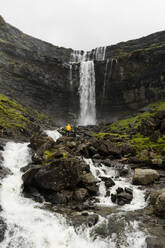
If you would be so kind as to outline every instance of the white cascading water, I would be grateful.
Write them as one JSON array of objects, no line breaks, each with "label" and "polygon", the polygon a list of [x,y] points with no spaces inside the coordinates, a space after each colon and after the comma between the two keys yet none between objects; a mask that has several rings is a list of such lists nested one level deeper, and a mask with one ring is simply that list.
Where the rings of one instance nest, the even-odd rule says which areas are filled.
[{"label": "white cascading water", "polygon": [[105,184],[102,180],[101,182],[99,177],[113,178],[115,185],[111,187],[111,192],[112,194],[116,192],[117,187],[126,188],[124,187],[131,188],[133,191],[133,199],[130,204],[127,204],[119,208],[122,210],[128,211],[141,209],[147,206],[147,202],[145,200],[145,191],[140,190],[139,187],[131,184],[130,180],[126,180],[125,178],[120,177],[116,177],[117,175],[117,171],[116,169],[112,167],[108,167],[102,164],[97,167],[94,165],[91,159],[84,159],[84,160],[90,167],[91,172],[99,183],[99,195],[98,197],[99,201],[98,205],[109,207],[117,205],[113,203],[112,204],[111,198],[110,196],[106,196],[106,189]]},{"label": "white cascading water", "polygon": [[98,61],[102,61],[105,60],[106,50],[106,46],[104,47],[99,47],[95,49],[94,58],[94,59]]},{"label": "white cascading water", "polygon": [[94,62],[93,60],[91,61],[82,61],[80,65],[80,84],[79,88],[80,100],[80,114],[78,124],[86,126],[87,125],[95,125],[96,123],[96,109],[95,104],[96,106],[95,93],[95,77]]},{"label": "white cascading water", "polygon": [[[65,219],[61,214],[53,213],[43,209],[43,204],[34,202],[32,199],[24,198],[22,194],[22,174],[19,169],[31,162],[30,152],[28,147],[28,143],[22,143],[8,142],[3,153],[4,160],[3,165],[11,170],[12,174],[3,179],[0,193],[1,195],[1,205],[3,210],[1,214],[7,225],[7,228],[4,241],[0,245],[1,248],[78,248],[76,247],[83,248],[117,248],[115,247],[124,248],[146,248],[145,243],[145,234],[139,230],[138,222],[134,221],[127,228],[127,224],[124,231],[120,236],[120,245],[119,242],[119,237],[115,236],[115,233],[110,237],[104,239],[92,235],[93,229],[108,220],[99,216],[99,222],[92,228],[87,227],[76,230],[70,225],[67,224]],[[47,129],[46,133],[56,140],[61,136],[57,131],[48,131]],[[91,169],[96,177],[96,169],[90,160],[86,160],[86,162],[91,163]],[[101,168],[100,173],[103,173],[105,168]]]},{"label": "white cascading water", "polygon": [[55,141],[61,137],[62,135],[56,130],[45,130],[45,133]]},{"label": "white cascading water", "polygon": [[75,63],[80,63],[80,84],[79,88],[80,100],[80,113],[78,123],[78,125],[86,126],[87,125],[96,125],[96,107],[95,86],[95,75],[94,60],[101,61],[105,60],[106,51],[106,47],[99,47],[94,50],[94,51],[89,52],[75,51],[72,52],[70,60],[70,83],[72,86],[72,64]]},{"label": "white cascading water", "polygon": [[9,176],[2,181],[1,196],[1,204],[3,211],[1,215],[4,218],[7,225],[7,229],[4,241],[0,245],[1,248],[75,248],[79,247],[82,248],[86,247],[93,248],[103,248],[107,247],[107,241],[104,241],[98,238],[94,240],[90,237],[90,227],[82,231],[80,230],[76,232],[72,226],[67,225],[65,220],[60,214],[54,214],[40,208],[42,204],[37,203],[30,199],[24,198],[21,193],[22,178],[22,173],[20,172],[20,168],[26,165],[30,162],[30,158],[28,144],[8,142],[3,153],[4,161],[4,166],[10,169],[13,174]]}]

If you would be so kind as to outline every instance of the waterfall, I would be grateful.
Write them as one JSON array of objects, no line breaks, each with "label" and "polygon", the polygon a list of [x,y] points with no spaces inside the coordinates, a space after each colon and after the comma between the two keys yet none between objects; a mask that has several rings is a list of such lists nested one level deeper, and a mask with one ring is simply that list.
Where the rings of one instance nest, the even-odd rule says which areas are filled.
[{"label": "waterfall", "polygon": [[103,99],[105,96],[106,85],[107,77],[107,73],[109,61],[109,59],[107,59],[106,62],[105,70],[104,77],[103,91]]},{"label": "waterfall", "polygon": [[106,60],[105,59],[106,51],[106,46],[104,47],[99,47],[95,49],[94,56],[95,60],[100,61]]},{"label": "waterfall", "polygon": [[[79,88],[80,100],[80,112],[78,122],[79,125],[95,125],[96,123],[96,107],[95,86],[95,77],[94,60],[98,61],[102,61],[105,60],[106,52],[106,47],[99,47],[92,51],[85,52],[81,51],[74,51],[71,53],[70,64],[70,83],[72,86],[72,64],[75,63],[80,63],[80,84]],[[106,79],[104,79],[104,84],[106,83]]]},{"label": "waterfall", "polygon": [[70,63],[80,63],[80,72],[79,70],[80,80],[79,92],[80,98],[80,112],[78,122],[79,125],[95,125],[96,123],[96,111],[95,104],[96,106],[95,93],[95,77],[94,62],[91,58],[91,52],[86,52],[82,53],[82,51],[74,51],[71,55]]},{"label": "waterfall", "polygon": [[80,110],[79,125],[95,125],[96,123],[96,110],[95,106],[96,102],[95,97],[95,77],[94,62],[92,61],[82,61],[80,65],[80,84],[79,88],[80,100]]}]

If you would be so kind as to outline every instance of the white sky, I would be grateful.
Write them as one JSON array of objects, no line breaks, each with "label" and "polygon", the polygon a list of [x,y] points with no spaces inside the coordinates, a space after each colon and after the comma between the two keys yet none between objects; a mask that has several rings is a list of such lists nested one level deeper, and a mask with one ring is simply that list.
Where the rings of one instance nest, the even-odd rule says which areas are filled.
[{"label": "white sky", "polygon": [[7,22],[20,29],[25,33],[49,42],[59,46],[70,47],[74,49],[80,49],[89,50],[96,47],[114,44],[118,42],[142,37],[157,31],[165,30],[165,0],[1,0],[0,5],[0,14],[4,17]]}]

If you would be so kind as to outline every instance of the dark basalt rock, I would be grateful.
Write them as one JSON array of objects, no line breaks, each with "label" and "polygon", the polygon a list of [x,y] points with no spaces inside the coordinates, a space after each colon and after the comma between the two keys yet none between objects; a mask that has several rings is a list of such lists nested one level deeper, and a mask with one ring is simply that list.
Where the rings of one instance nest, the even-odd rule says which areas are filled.
[{"label": "dark basalt rock", "polygon": [[157,238],[151,237],[147,237],[146,240],[147,248],[165,248],[165,246],[161,240]]},{"label": "dark basalt rock", "polygon": [[71,221],[72,223],[75,227],[79,227],[79,226],[83,225],[91,227],[95,225],[96,224],[97,224],[99,218],[98,215],[94,214],[88,215],[88,212],[86,216],[86,214],[84,215],[85,214],[79,215],[75,215],[77,216],[72,217]]},{"label": "dark basalt rock", "polygon": [[131,189],[127,188],[124,189],[119,187],[118,189],[117,187],[116,194],[111,194],[111,198],[112,202],[117,203],[119,205],[129,204],[132,201],[133,197],[133,191]]},{"label": "dark basalt rock", "polygon": [[111,187],[115,185],[115,182],[110,178],[104,177],[100,177],[101,180],[104,181],[106,188],[107,188]]},{"label": "dark basalt rock", "polygon": [[0,243],[4,240],[5,232],[7,228],[7,227],[3,219],[0,217]]}]

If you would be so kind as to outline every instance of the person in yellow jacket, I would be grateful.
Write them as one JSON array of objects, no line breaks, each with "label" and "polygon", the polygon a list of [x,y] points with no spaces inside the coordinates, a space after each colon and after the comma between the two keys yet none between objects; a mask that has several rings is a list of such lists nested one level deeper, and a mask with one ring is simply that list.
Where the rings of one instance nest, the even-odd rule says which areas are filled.
[{"label": "person in yellow jacket", "polygon": [[69,137],[69,133],[71,130],[71,125],[69,124],[67,124],[66,129],[67,134]]}]

